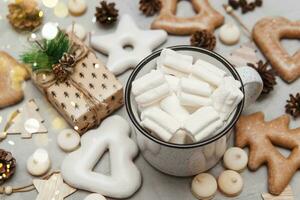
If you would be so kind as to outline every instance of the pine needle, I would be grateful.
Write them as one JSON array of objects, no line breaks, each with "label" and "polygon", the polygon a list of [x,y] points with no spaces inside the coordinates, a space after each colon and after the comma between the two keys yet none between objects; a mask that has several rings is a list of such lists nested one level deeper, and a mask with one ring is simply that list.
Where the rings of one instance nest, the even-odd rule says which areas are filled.
[{"label": "pine needle", "polygon": [[59,31],[59,32],[55,38],[51,40],[48,40],[44,39],[40,42],[41,46],[40,46],[36,44],[32,44],[31,48],[26,52],[25,52],[21,55],[21,59],[23,63],[31,65],[33,71],[52,71],[52,66],[55,64],[59,63],[59,61],[62,57],[64,53],[68,53],[70,50],[71,43],[68,37],[63,31]]}]

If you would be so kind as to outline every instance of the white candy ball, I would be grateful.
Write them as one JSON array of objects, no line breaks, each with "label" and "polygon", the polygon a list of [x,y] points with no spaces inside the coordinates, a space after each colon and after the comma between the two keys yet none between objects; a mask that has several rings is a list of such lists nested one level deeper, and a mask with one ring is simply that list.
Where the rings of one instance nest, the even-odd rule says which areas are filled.
[{"label": "white candy ball", "polygon": [[243,149],[236,147],[231,147],[233,148],[229,148],[225,153],[223,159],[225,167],[228,169],[236,171],[241,171],[246,167],[248,162],[248,158],[247,154]]},{"label": "white candy ball", "polygon": [[30,174],[34,176],[40,176],[45,174],[50,169],[51,163],[48,152],[45,149],[39,148],[28,158],[27,163],[27,169]]},{"label": "white candy ball", "polygon": [[227,24],[224,24],[220,29],[219,37],[221,41],[222,42],[227,45],[233,45],[237,43],[239,41],[240,37],[240,29],[235,25],[231,23]]},{"label": "white candy ball", "polygon": [[66,129],[62,131],[61,131],[58,136],[57,138],[57,142],[60,148],[65,151],[67,152],[74,151],[80,144],[80,136],[75,130],[71,129]]},{"label": "white candy ball", "polygon": [[84,200],[106,200],[106,199],[103,195],[94,193],[95,194],[91,194],[87,196]]},{"label": "white candy ball", "polygon": [[68,3],[68,8],[70,13],[75,16],[79,16],[83,14],[84,14],[87,9],[87,5],[85,1],[86,0],[69,0]]},{"label": "white candy ball", "polygon": [[192,189],[191,189],[194,196],[199,199],[211,199],[215,194],[217,190],[217,183],[215,178],[211,175],[207,173],[201,173],[194,178],[192,184]]},{"label": "white candy ball", "polygon": [[218,179],[218,185],[220,190],[226,195],[232,197],[239,195],[243,188],[243,180],[240,174],[232,170],[227,170],[222,172]]},{"label": "white candy ball", "polygon": [[73,31],[74,31],[74,33],[79,39],[83,41],[86,37],[86,33],[87,34],[85,29],[84,28],[81,24],[75,23],[73,27],[73,24],[69,25],[67,28],[67,32],[70,33]]}]

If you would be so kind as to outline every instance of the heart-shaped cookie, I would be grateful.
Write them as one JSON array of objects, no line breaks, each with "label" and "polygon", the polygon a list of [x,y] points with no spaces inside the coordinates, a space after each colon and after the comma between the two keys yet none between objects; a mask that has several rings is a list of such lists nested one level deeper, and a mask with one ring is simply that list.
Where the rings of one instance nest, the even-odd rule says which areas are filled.
[{"label": "heart-shaped cookie", "polygon": [[29,78],[29,74],[25,67],[19,63],[12,57],[8,54],[6,52],[0,51],[0,105],[0,109],[17,103],[23,99],[23,95],[22,85],[23,81]]},{"label": "heart-shaped cookie", "polygon": [[159,15],[152,24],[151,27],[153,29],[163,29],[169,33],[177,35],[186,35],[191,34],[196,31],[202,30],[204,29],[210,31],[214,31],[215,28],[223,24],[224,20],[224,16],[223,16],[218,12],[210,5],[208,0],[191,0],[192,5],[197,14],[191,17],[180,17],[176,16],[176,12],[177,4],[180,0],[161,0],[162,4],[162,8]]},{"label": "heart-shaped cookie", "polygon": [[291,57],[283,47],[280,42],[281,38],[296,39],[300,40],[300,21],[291,21],[285,18],[281,17],[267,17],[258,21],[254,27],[252,35],[255,42],[265,56],[269,61],[272,66],[282,78],[287,82],[291,82],[297,79],[300,75],[300,49]]}]

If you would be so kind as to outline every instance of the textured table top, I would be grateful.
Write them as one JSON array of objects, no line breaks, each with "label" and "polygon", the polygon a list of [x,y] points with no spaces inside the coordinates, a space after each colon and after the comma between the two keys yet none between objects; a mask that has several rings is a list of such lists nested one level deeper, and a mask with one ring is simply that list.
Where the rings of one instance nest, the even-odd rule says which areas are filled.
[{"label": "textured table top", "polygon": [[[7,184],[15,186],[25,185],[31,182],[32,178],[26,171],[26,160],[38,146],[45,148],[49,151],[52,162],[52,169],[58,169],[65,155],[57,145],[56,140],[57,135],[61,130],[52,125],[53,120],[59,116],[58,114],[45,99],[38,90],[34,87],[30,81],[27,81],[25,89],[25,99],[28,100],[34,98],[40,108],[41,115],[46,119],[45,125],[48,127],[48,134],[35,135],[30,139],[21,139],[19,135],[10,136],[0,143],[0,147],[12,152],[18,162],[18,167],[15,176]],[[190,188],[191,178],[178,178],[165,175],[157,171],[153,168],[140,156],[135,160],[142,173],[143,177],[143,184],[139,191],[129,199],[138,200],[138,199],[149,200],[158,199],[165,200],[190,200],[195,199],[190,192]],[[273,92],[253,105],[245,112],[250,113],[257,111],[262,111],[266,114],[266,119],[270,120],[284,114],[284,106],[289,94],[299,92],[300,83],[300,79],[289,85],[285,83],[277,77],[277,84]],[[242,20],[251,29],[257,20],[265,16],[273,16],[277,15],[284,16],[290,19],[299,19],[300,15],[300,0],[265,0],[263,7],[241,16]],[[26,35],[15,32],[10,26],[6,18],[8,0],[0,0],[0,50],[4,50],[16,57],[20,54],[26,45]],[[232,198],[226,198],[218,192],[215,199],[229,199],[252,200],[261,199],[261,193],[267,192],[267,171],[266,167],[261,167],[258,171],[252,172],[245,170],[242,174],[245,183],[243,192],[238,197]],[[97,0],[87,1],[89,5],[88,11],[85,15],[78,17],[57,18],[53,13],[53,9],[47,9],[43,7],[45,14],[45,22],[50,21],[59,23],[61,27],[66,27],[74,21],[83,24],[87,31],[93,32],[96,34],[106,34],[114,31],[116,27],[114,26],[108,29],[103,28],[92,22],[94,11],[98,1]],[[120,11],[120,15],[127,13],[133,17],[141,28],[148,29],[153,19],[152,17],[146,18],[138,11],[138,0],[115,0]],[[0,197],[0,199],[15,200],[32,200],[36,198],[37,192],[33,191],[26,193],[17,193],[7,197]],[[189,44],[189,37],[173,36],[169,36],[168,41],[161,47],[183,44]],[[25,100],[18,105],[0,110],[0,116],[2,120],[0,127],[2,130],[8,116],[25,102]],[[107,153],[94,170],[105,173],[109,173],[109,156]],[[297,199],[300,199],[300,193],[298,187],[300,184],[300,173],[297,172],[290,183]],[[283,44],[288,50],[291,55],[300,47],[300,40],[288,41],[284,40]],[[180,1],[178,15],[190,15],[192,10],[188,1]],[[222,7],[226,0],[211,0],[211,3],[215,8],[226,16],[226,22],[233,21],[231,17],[226,15]],[[225,56],[233,49],[239,46],[225,46],[218,42],[215,51]],[[81,191],[79,191],[66,199],[81,200],[89,193]],[[220,163],[210,171],[217,177],[223,169],[222,164]],[[118,78],[125,84],[130,72],[129,71]],[[128,119],[125,107],[116,112]],[[292,120],[291,127],[295,127],[300,125],[299,120]],[[239,44],[247,41],[247,38],[243,36]],[[99,54],[100,59],[106,62],[106,57]],[[288,151],[280,149],[284,154],[288,156]],[[240,16],[240,11],[235,12]]]}]

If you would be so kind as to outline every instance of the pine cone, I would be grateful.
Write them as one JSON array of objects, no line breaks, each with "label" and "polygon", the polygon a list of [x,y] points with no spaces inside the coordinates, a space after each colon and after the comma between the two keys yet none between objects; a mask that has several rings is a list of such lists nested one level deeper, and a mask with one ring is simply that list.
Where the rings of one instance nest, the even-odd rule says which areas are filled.
[{"label": "pine cone", "polygon": [[257,71],[261,77],[263,82],[263,89],[262,93],[266,94],[273,90],[274,85],[276,85],[276,80],[274,71],[272,69],[268,69],[268,62],[264,63],[263,62],[261,59],[257,64],[249,63],[246,64],[251,67],[252,67],[257,70]]},{"label": "pine cone", "polygon": [[296,96],[295,96],[291,94],[290,95],[290,99],[286,101],[288,102],[287,103],[285,107],[286,111],[286,113],[287,113],[294,117],[295,118],[299,117],[300,115],[300,93],[297,93]]},{"label": "pine cone", "polygon": [[206,30],[202,30],[200,31],[196,31],[196,32],[192,34],[190,41],[192,46],[195,46],[207,49],[209,50],[213,50],[215,48],[216,44],[216,39],[214,35],[210,32]]},{"label": "pine cone", "polygon": [[261,7],[263,3],[262,0],[255,0],[255,5],[259,7]]},{"label": "pine cone", "polygon": [[31,31],[33,30],[42,24],[42,13],[37,7],[37,5],[33,4],[29,4],[30,1],[25,1],[21,3],[12,3],[8,5],[9,11],[9,15],[8,13],[7,17],[12,26],[16,29],[22,31]]},{"label": "pine cone", "polygon": [[73,73],[75,63],[76,63],[75,57],[74,55],[65,53],[59,61],[60,62],[56,64],[52,67],[52,71],[55,76],[57,81],[60,82],[65,82],[69,76]]},{"label": "pine cone", "polygon": [[143,13],[144,15],[148,16],[152,16],[156,13],[161,10],[162,5],[160,0],[140,0],[139,4],[140,4],[139,10],[140,9]]},{"label": "pine cone", "polygon": [[117,21],[118,15],[118,11],[115,7],[115,3],[109,3],[108,5],[106,1],[101,1],[100,3],[100,7],[96,7],[96,11],[95,15],[96,19],[100,24],[107,25],[112,24]]},{"label": "pine cone", "polygon": [[7,180],[12,177],[15,171],[16,165],[16,161],[15,159],[10,152],[8,152],[2,149],[0,149],[0,182],[2,183],[6,181]]},{"label": "pine cone", "polygon": [[234,10],[238,9],[240,5],[238,0],[229,0],[228,3]]}]

